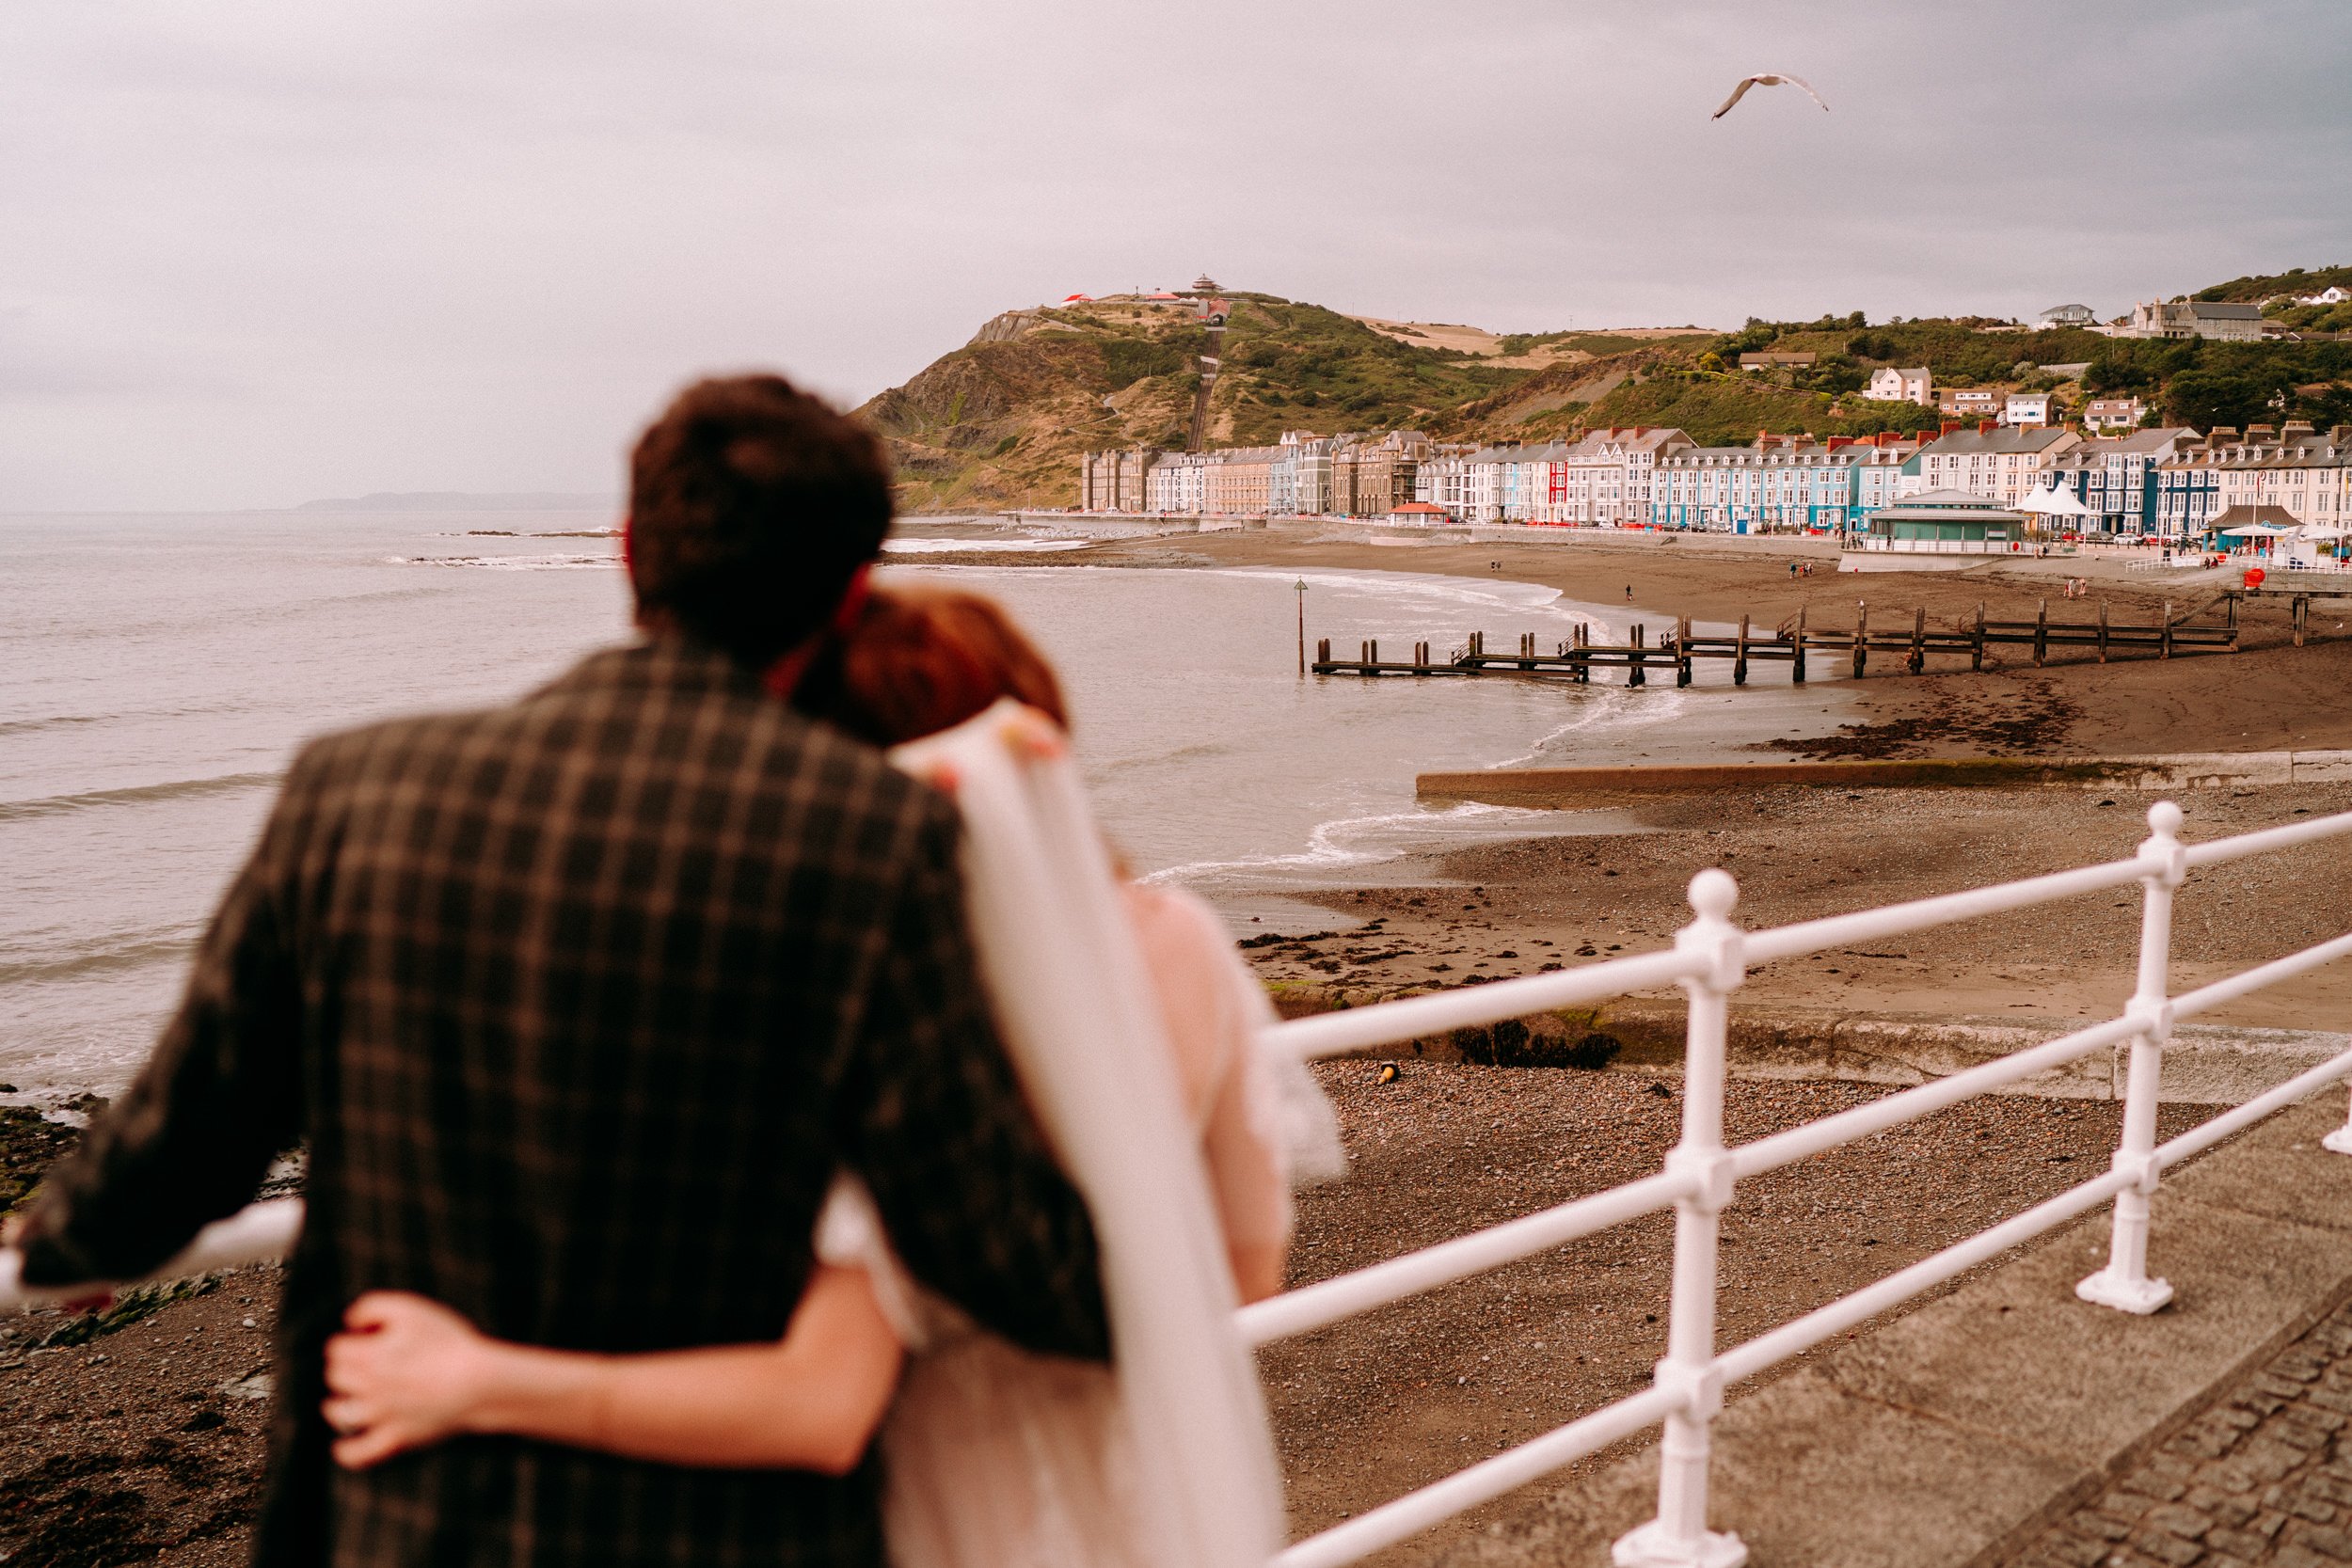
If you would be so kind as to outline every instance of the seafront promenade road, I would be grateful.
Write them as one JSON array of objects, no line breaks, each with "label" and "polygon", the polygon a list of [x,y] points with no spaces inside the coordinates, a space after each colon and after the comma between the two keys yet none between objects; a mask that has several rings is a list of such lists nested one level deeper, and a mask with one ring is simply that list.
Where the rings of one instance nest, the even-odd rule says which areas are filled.
[{"label": "seafront promenade road", "polygon": [[2352,1304],[2346,1304],[2224,1393],[2144,1461],[2047,1529],[2011,1559],[2010,1568],[2305,1568],[2352,1562]]}]

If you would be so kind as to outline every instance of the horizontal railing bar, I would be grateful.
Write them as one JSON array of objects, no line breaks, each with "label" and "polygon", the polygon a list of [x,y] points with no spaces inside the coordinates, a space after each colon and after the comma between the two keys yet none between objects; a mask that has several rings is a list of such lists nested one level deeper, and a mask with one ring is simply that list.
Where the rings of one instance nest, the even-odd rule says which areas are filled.
[{"label": "horizontal railing bar", "polygon": [[2352,832],[2352,813],[2343,813],[2186,847],[2185,863],[2192,868],[2226,862]]},{"label": "horizontal railing bar", "polygon": [[1542,1250],[1656,1212],[1692,1193],[1692,1177],[1661,1173],[1453,1239],[1256,1303],[1239,1310],[1238,1322],[1245,1342],[1258,1346],[1525,1259]]},{"label": "horizontal railing bar", "polygon": [[1392,1041],[1490,1023],[1535,1012],[1601,1000],[1670,983],[1698,973],[1704,957],[1667,949],[1555,973],[1514,977],[1477,987],[1460,987],[1354,1010],[1327,1012],[1271,1026],[1260,1037],[1304,1060]]},{"label": "horizontal railing bar", "polygon": [[2348,1051],[2225,1113],[2156,1148],[2153,1153],[2160,1167],[2169,1167],[2198,1153],[2334,1081],[2352,1073],[2352,1051]]},{"label": "horizontal railing bar", "polygon": [[1751,965],[1799,956],[1858,940],[1874,940],[2126,885],[2148,874],[2149,866],[2135,860],[2100,864],[1747,933],[1742,942],[1742,957]]},{"label": "horizontal railing bar", "polygon": [[1732,1148],[1729,1152],[1736,1177],[1744,1179],[1843,1145],[1970,1099],[1985,1091],[2078,1058],[2098,1048],[2130,1038],[2138,1027],[2133,1020],[2120,1017],[1979,1066]]},{"label": "horizontal railing bar", "polygon": [[1717,1358],[1727,1384],[1752,1376],[2041,1233],[2093,1209],[2131,1184],[2129,1176],[2111,1170],[2106,1175],[2082,1184],[1838,1300],[1736,1347]]},{"label": "horizontal railing bar", "polygon": [[1271,1568],[1337,1568],[1396,1543],[1664,1419],[1677,1402],[1677,1397],[1654,1386],[1372,1510],[1357,1518],[1298,1542],[1276,1556]]},{"label": "horizontal railing bar", "polygon": [[2172,998],[2170,1004],[2174,1018],[2194,1016],[2257,990],[2323,966],[2340,958],[2352,955],[2352,932],[2243,972]]}]

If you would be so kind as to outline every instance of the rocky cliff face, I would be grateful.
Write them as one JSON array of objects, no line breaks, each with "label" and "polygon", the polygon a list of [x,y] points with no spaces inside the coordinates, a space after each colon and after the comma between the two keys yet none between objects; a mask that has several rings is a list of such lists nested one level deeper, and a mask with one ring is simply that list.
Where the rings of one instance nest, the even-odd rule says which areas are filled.
[{"label": "rocky cliff face", "polygon": [[[971,341],[859,410],[888,440],[900,469],[907,511],[1070,504],[1074,499],[1076,459],[1085,451],[1121,446],[1181,447],[1184,441],[1204,336],[1188,303],[1107,300],[1071,307],[1008,311],[986,323]],[[1462,405],[1503,392],[1531,373],[1526,368],[1498,366],[1471,354],[1404,341],[1333,311],[1259,295],[1237,294],[1224,346],[1224,367],[1211,404],[1211,440],[1218,445],[1273,441],[1287,428],[1325,433],[1451,422]]]}]

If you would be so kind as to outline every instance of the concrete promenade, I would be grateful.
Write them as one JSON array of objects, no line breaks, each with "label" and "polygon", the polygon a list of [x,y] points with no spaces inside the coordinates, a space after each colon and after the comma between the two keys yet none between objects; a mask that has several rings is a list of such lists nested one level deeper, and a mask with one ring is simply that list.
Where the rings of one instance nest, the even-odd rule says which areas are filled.
[{"label": "concrete promenade", "polygon": [[[2297,1563],[2352,1560],[2352,1465],[2335,1469],[2334,1436],[2352,1402],[2352,1366],[2336,1370],[2352,1341],[2352,1323],[2337,1315],[2352,1296],[2352,1159],[2320,1149],[2319,1137],[2346,1120],[2340,1088],[2281,1114],[2176,1174],[2154,1199],[2150,1267],[2175,1286],[2175,1303],[2153,1317],[2137,1318],[2077,1300],[2074,1284],[2106,1260],[2106,1210],[1960,1290],[1730,1404],[1715,1425],[1711,1522],[1746,1541],[1753,1568],[1991,1568],[2007,1564]],[[1534,1514],[1439,1560],[1453,1565],[1606,1564],[1613,1540],[1655,1512],[1655,1448],[1557,1490]]]}]

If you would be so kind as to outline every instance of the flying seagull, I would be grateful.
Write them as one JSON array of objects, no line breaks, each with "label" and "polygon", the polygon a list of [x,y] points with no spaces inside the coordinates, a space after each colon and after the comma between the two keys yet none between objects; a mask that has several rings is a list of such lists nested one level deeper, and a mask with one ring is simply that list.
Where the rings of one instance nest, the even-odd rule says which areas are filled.
[{"label": "flying seagull", "polygon": [[1787,73],[1760,72],[1742,78],[1724,103],[1710,118],[1720,119],[1738,103],[1753,86],[1774,87],[1782,85],[1793,85],[1801,88],[1827,113],[1828,107],[1817,91],[1802,79]]}]

